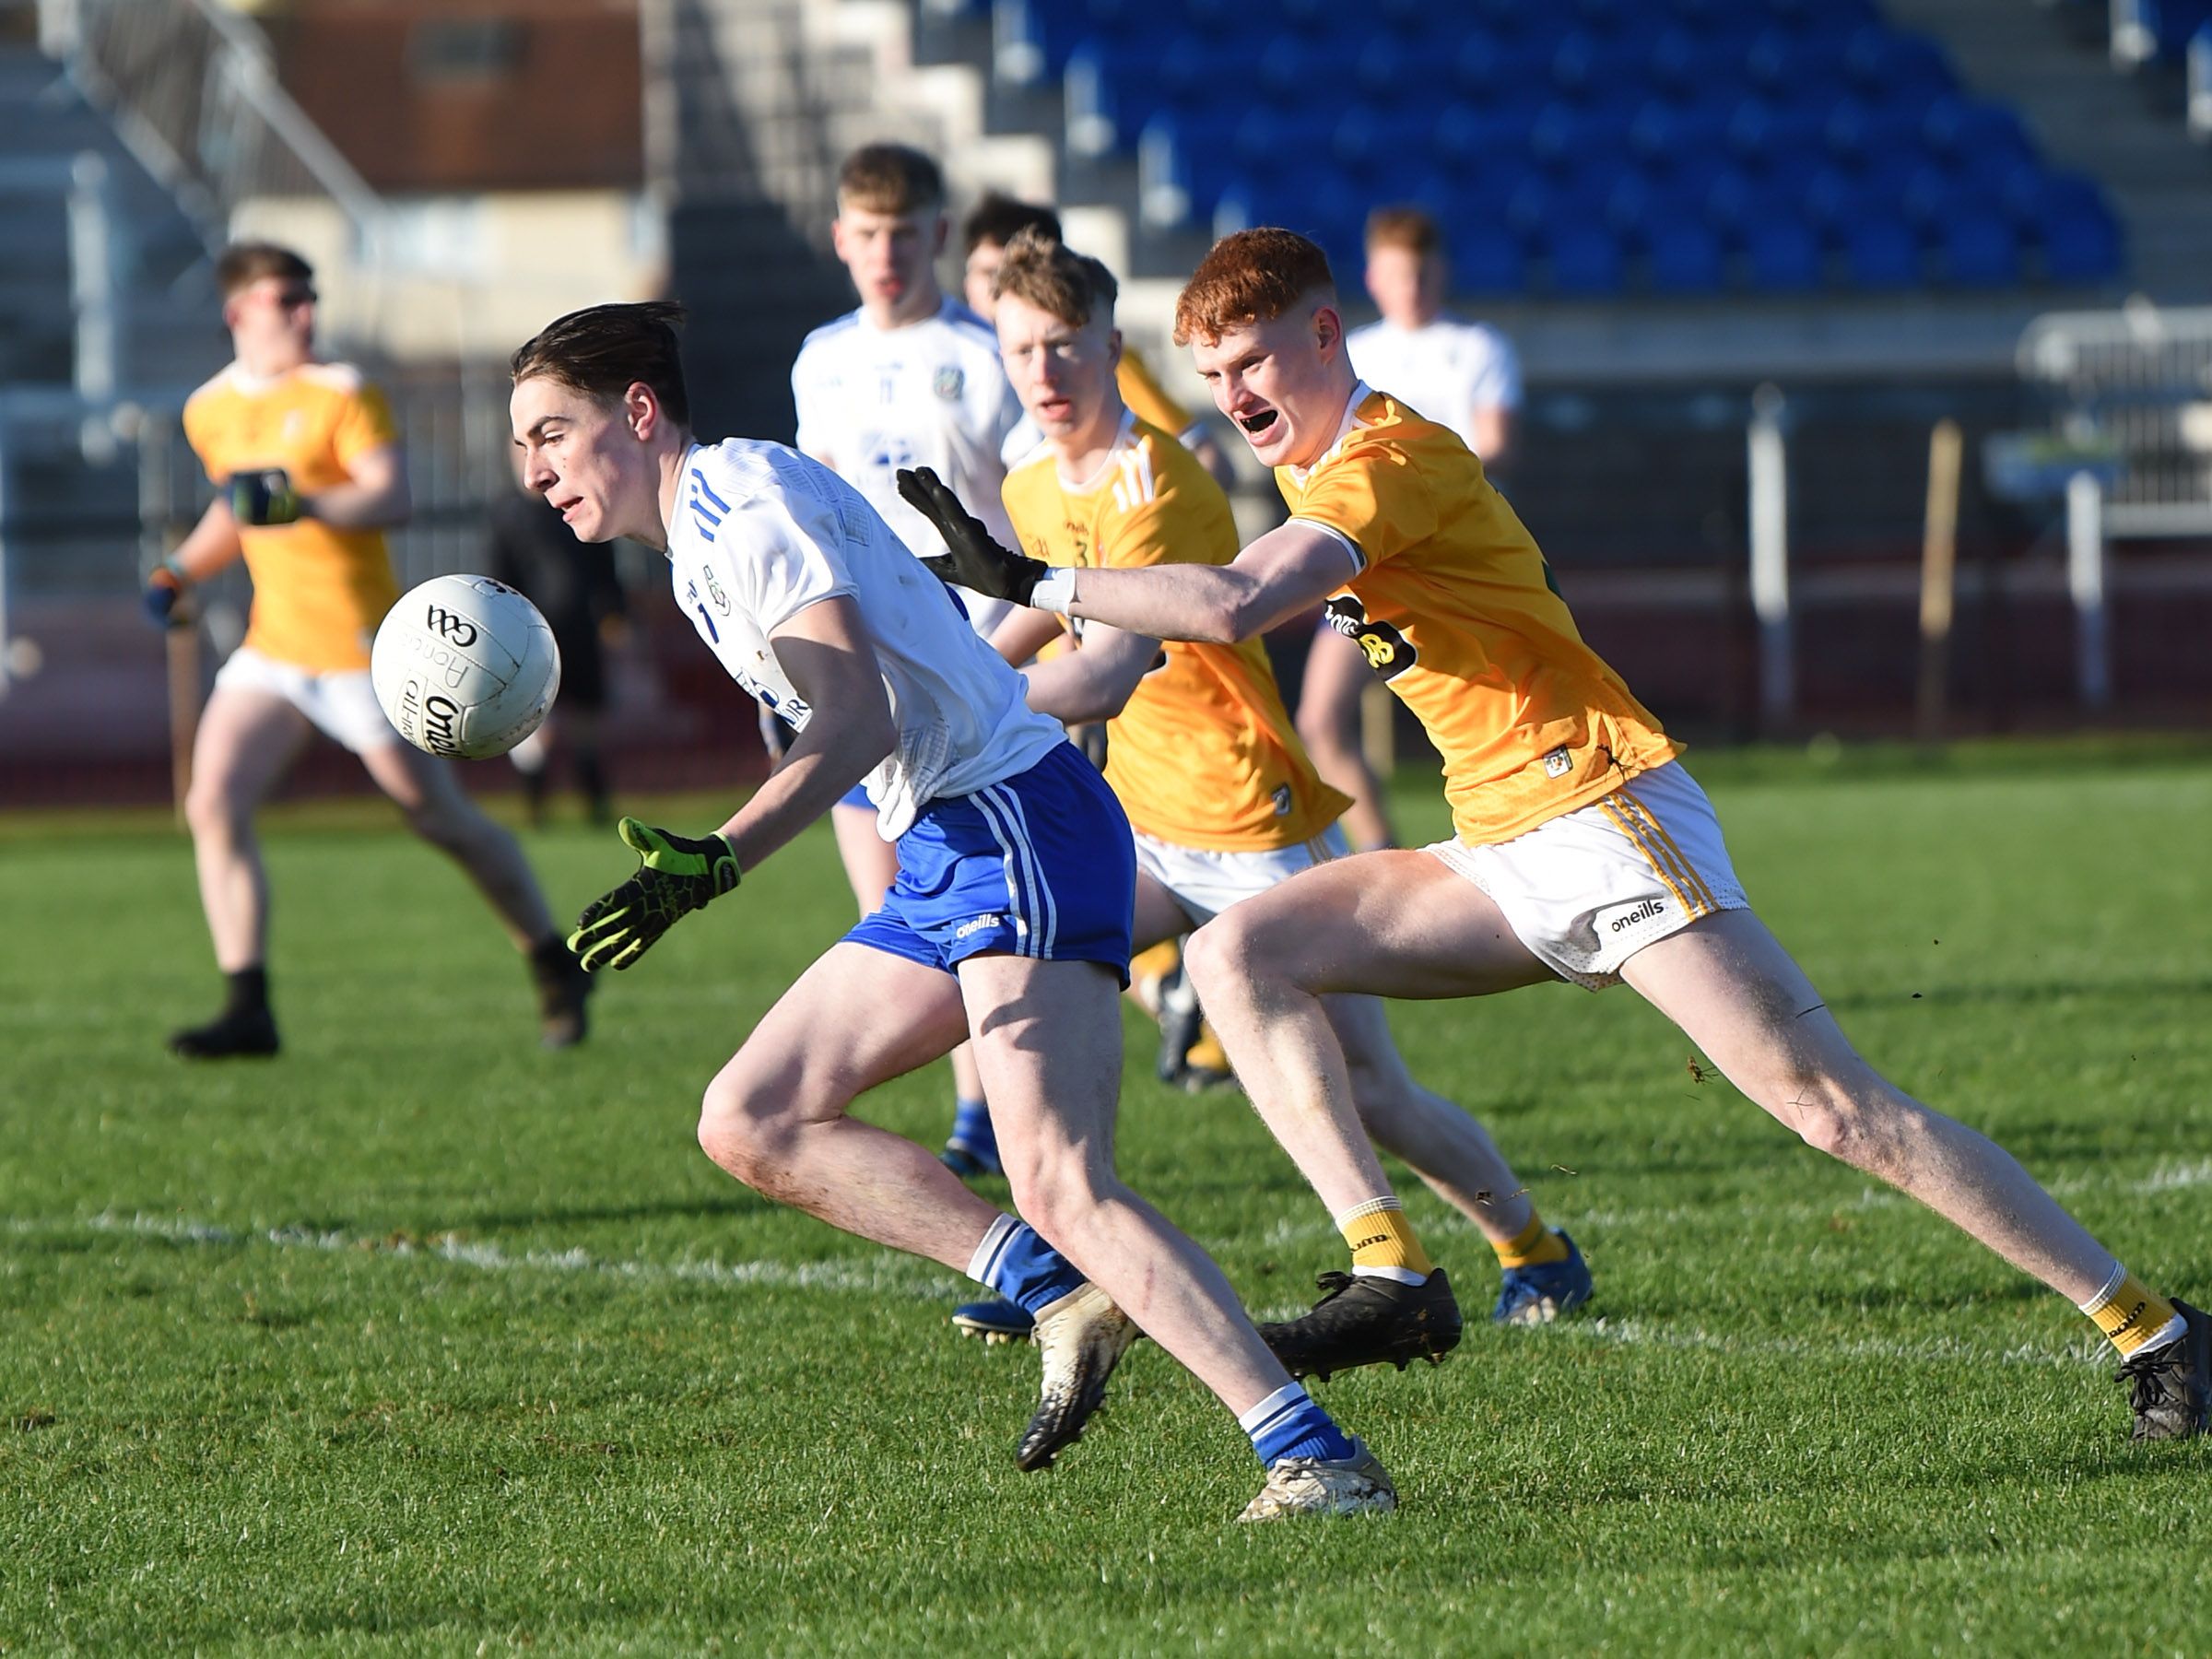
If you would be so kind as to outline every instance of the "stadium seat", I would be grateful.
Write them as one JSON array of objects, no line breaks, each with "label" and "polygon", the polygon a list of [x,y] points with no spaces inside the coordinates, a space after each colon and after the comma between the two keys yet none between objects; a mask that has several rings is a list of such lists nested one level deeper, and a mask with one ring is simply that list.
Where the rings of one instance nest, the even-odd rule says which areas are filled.
[{"label": "stadium seat", "polygon": [[1867,217],[1848,227],[1843,237],[1844,268],[1852,286],[1870,290],[1897,289],[1919,286],[1923,279],[1920,244],[1912,228],[1900,218]]},{"label": "stadium seat", "polygon": [[1618,294],[1623,287],[1624,263],[1622,251],[1617,240],[1603,228],[1576,218],[1549,226],[1542,241],[1548,259],[1551,290],[1566,297],[1605,297]]},{"label": "stadium seat", "polygon": [[2037,221],[2043,276],[2053,283],[2089,283],[2106,281],[2120,275],[2124,265],[2123,237],[2117,221],[2100,201],[2088,205],[2061,204],[2047,210]]},{"label": "stadium seat", "polygon": [[1501,228],[1483,222],[1463,228],[1447,241],[1454,290],[1474,294],[1496,295],[1523,292],[1527,285],[1526,257],[1519,242]]},{"label": "stadium seat", "polygon": [[1984,210],[1962,213],[1943,227],[1941,246],[1943,278],[1951,287],[1983,288],[2016,286],[2021,279],[2021,253],[2018,240],[2011,225],[1997,213]]},{"label": "stadium seat", "polygon": [[1778,217],[1761,219],[1747,227],[1743,236],[1746,267],[1751,288],[1767,292],[1800,292],[1820,287],[1823,277],[1823,257],[1820,240],[1814,228],[1803,219]]},{"label": "stadium seat", "polygon": [[1651,227],[1646,237],[1648,280],[1653,292],[1671,294],[1711,293],[1722,288],[1724,274],[1724,251],[1719,235],[1695,222],[1675,221]]}]

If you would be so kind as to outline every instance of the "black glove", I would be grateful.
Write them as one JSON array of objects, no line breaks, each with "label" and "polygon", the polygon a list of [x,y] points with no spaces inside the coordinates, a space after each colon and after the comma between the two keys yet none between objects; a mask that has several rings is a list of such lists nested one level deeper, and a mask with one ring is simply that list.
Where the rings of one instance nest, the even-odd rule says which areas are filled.
[{"label": "black glove", "polygon": [[928,467],[899,470],[896,482],[900,496],[933,524],[947,547],[947,555],[924,558],[923,562],[944,582],[994,598],[1030,606],[1036,584],[1053,570],[1051,566],[1004,547]]},{"label": "black glove", "polygon": [[303,502],[286,472],[279,467],[236,473],[228,479],[224,488],[232,515],[239,524],[256,527],[287,524],[295,522],[301,514]]},{"label": "black glove", "polygon": [[610,966],[622,971],[634,963],[677,920],[739,885],[741,873],[731,843],[721,834],[698,839],[677,836],[625,816],[618,827],[622,841],[640,855],[640,867],[634,876],[584,909],[567,944],[588,971]]},{"label": "black glove", "polygon": [[141,594],[142,607],[149,619],[157,626],[165,629],[182,626],[185,618],[178,614],[178,606],[182,594],[182,581],[168,566],[160,566],[153,571]]}]

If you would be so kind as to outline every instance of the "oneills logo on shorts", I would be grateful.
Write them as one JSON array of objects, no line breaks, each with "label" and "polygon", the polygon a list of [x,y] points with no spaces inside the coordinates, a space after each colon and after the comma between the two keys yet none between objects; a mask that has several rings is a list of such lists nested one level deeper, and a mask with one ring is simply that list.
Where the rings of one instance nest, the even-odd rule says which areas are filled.
[{"label": "oneills logo on shorts", "polygon": [[1001,924],[1005,919],[1002,913],[993,912],[972,917],[959,925],[955,932],[955,939],[964,939],[973,935]]},{"label": "oneills logo on shorts", "polygon": [[1609,930],[1616,934],[1646,921],[1656,919],[1665,913],[1665,906],[1656,899],[1647,899],[1627,912],[1613,919]]},{"label": "oneills logo on shorts", "polygon": [[1572,770],[1572,758],[1566,747],[1559,747],[1543,756],[1543,765],[1547,778],[1557,779],[1567,775]]}]

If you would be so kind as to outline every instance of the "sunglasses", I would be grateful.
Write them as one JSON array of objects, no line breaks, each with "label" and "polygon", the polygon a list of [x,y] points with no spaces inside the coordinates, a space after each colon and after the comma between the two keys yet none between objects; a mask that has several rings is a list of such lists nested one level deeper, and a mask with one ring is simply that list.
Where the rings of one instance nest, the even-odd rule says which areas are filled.
[{"label": "sunglasses", "polygon": [[285,288],[273,293],[271,297],[274,303],[280,308],[288,311],[314,305],[319,298],[313,287],[299,286]]}]

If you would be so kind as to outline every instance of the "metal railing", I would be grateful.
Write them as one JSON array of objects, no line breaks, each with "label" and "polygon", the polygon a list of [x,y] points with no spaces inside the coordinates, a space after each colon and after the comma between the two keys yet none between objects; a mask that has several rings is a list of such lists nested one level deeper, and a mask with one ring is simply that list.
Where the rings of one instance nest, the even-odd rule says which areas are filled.
[{"label": "metal railing", "polygon": [[389,215],[382,201],[277,83],[266,38],[251,21],[208,0],[39,0],[41,46],[110,117],[136,158],[176,195],[212,244],[224,239],[239,206],[255,197],[324,197],[337,205],[350,227],[359,257],[376,259]]},{"label": "metal railing", "polygon": [[2017,359],[2020,378],[2053,399],[2058,432],[2070,441],[2103,445],[2114,453],[2120,469],[2104,492],[2103,515],[2107,532],[2119,536],[2212,535],[2212,308],[2162,309],[2139,301],[2116,312],[2054,313],[2034,320],[2021,337]]}]

